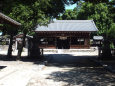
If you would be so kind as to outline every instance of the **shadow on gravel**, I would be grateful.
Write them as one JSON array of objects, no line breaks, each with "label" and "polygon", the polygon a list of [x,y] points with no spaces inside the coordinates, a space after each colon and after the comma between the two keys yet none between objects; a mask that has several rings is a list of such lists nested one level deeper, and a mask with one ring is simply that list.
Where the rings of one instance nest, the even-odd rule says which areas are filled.
[{"label": "shadow on gravel", "polygon": [[88,66],[86,67],[90,66],[89,67],[92,65],[93,66],[97,66],[97,64],[92,64],[90,60],[88,59],[93,58],[98,58],[95,56],[76,56],[68,54],[53,54],[45,56],[46,61],[48,61],[48,66],[73,66],[78,67],[76,66],[81,67]]},{"label": "shadow on gravel", "polygon": [[[42,62],[43,60],[36,58],[29,58],[26,56],[24,56],[20,58],[20,61],[25,62],[33,62],[34,64],[38,64]],[[0,61],[17,61],[17,56],[13,56],[10,58],[7,57],[7,55],[1,55],[0,53]]]},{"label": "shadow on gravel", "polygon": [[14,56],[11,58],[7,58],[7,55],[1,54],[0,55],[0,61],[16,61],[16,57]]},{"label": "shadow on gravel", "polygon": [[8,66],[0,66],[0,70],[6,68]]},{"label": "shadow on gravel", "polygon": [[54,80],[56,82],[63,82],[67,84],[65,85],[62,86],[115,86],[115,79],[114,79],[115,77],[111,75],[112,74],[106,72],[103,68],[91,68],[83,67],[85,68],[80,67],[79,68],[75,68],[70,70],[63,71],[59,71],[51,73],[46,79]]},{"label": "shadow on gravel", "polygon": [[48,62],[48,66],[59,66],[61,68],[65,68],[61,71],[56,71],[50,74],[49,75],[46,79],[54,80],[56,82],[63,82],[66,84],[62,86],[115,86],[115,75],[112,74],[108,72],[101,66],[95,63],[88,59],[92,58],[96,58],[97,57],[87,56],[75,56],[64,54],[59,54],[61,55],[57,54],[58,55],[54,54],[56,55],[50,55],[45,58],[48,59],[49,63]]}]

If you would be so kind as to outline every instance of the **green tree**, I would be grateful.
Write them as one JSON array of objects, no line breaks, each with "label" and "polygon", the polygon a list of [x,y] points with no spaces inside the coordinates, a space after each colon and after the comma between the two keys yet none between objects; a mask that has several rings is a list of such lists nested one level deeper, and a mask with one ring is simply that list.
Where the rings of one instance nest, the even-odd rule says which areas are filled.
[{"label": "green tree", "polygon": [[78,14],[81,9],[82,3],[84,2],[79,1],[74,9],[68,9],[66,10],[56,18],[59,20],[77,20],[77,18]]},{"label": "green tree", "polygon": [[[25,41],[26,35],[27,33],[31,33],[31,32],[35,27],[37,24],[41,25],[46,24],[47,24],[47,23],[49,19],[50,18],[46,15],[45,14],[41,9],[40,7],[42,7],[42,5],[43,1],[42,3],[38,1],[34,1],[36,2],[33,2],[33,5],[32,3],[30,7],[30,5],[20,4],[13,8],[11,13],[10,14],[11,17],[18,21],[22,24],[22,26],[19,30],[20,33],[21,31],[24,35],[23,36],[22,45],[21,43],[20,47],[18,51],[18,55],[17,58],[20,59],[22,50],[23,50],[23,48]],[[47,3],[46,4],[47,6]]]},{"label": "green tree", "polygon": [[[10,58],[12,57],[12,48],[13,42],[13,38],[17,33],[17,29],[9,25],[6,25],[8,26],[4,29],[7,29],[7,34],[10,35],[10,41],[8,50],[7,57]],[[11,31],[11,29],[12,29],[12,30]]]},{"label": "green tree", "polygon": [[[12,45],[13,45],[13,36],[15,36],[17,34],[18,31],[17,30],[18,29],[18,26],[17,27],[15,26],[15,27],[11,25],[8,24],[3,24],[4,26],[3,27],[5,28],[2,30],[2,32],[4,35],[9,35],[9,38],[10,38],[10,43],[9,42],[8,53],[7,53],[7,57],[10,58],[12,57]],[[4,30],[4,29],[6,29]]]},{"label": "green tree", "polygon": [[[115,34],[114,31],[113,26],[112,22],[113,24],[114,18],[114,10],[115,6],[113,2],[114,1],[112,1],[108,3],[101,3],[105,1],[102,0],[99,3],[97,0],[97,2],[94,0],[90,1],[92,0],[83,0],[87,2],[78,2],[78,4],[82,3],[83,4],[79,6],[79,9],[75,10],[77,12],[75,12],[71,10],[70,12],[66,11],[65,12],[60,18],[60,19],[64,19],[64,20],[68,19],[72,19],[71,17],[75,18],[73,19],[84,20],[90,20],[88,19],[92,20],[90,19],[94,20],[94,23],[95,21],[97,27],[99,30],[97,34],[98,35],[103,35],[104,37],[104,42],[103,53],[104,51],[103,55],[108,57],[111,56],[110,47],[111,40],[110,40],[111,38],[109,37],[114,37],[113,34]],[[71,13],[73,13],[71,12],[76,13],[73,15],[77,15],[77,18],[70,14]],[[108,2],[107,0],[106,1]],[[95,2],[97,3],[94,3]]]},{"label": "green tree", "polygon": [[101,35],[107,32],[107,31],[111,26],[112,22],[111,15],[109,12],[108,5],[105,3],[100,3],[95,5],[91,3],[84,3],[81,8],[80,12],[78,14],[78,19],[86,19],[84,20],[89,19],[95,20],[93,21],[95,22],[97,27],[99,30],[98,34]]},{"label": "green tree", "polygon": [[[30,1],[26,0],[4,0],[2,3],[3,8],[6,8],[2,10],[4,11],[3,12],[7,14],[12,18],[16,20],[22,24],[21,28],[17,31],[20,32],[22,32],[24,34],[22,43],[21,47],[18,52],[18,58],[22,57],[21,56],[21,53],[24,45],[26,34],[31,33],[34,27],[35,28],[38,24],[41,25],[46,25],[48,24],[50,19],[57,17],[58,14],[63,12],[65,9],[65,4],[69,4],[70,1],[68,0],[28,0]],[[10,5],[5,4],[7,3]]]},{"label": "green tree", "polygon": [[109,30],[111,29],[113,20],[111,15],[112,15],[110,12],[109,8],[110,10],[109,6],[108,8],[109,5],[105,3],[101,3],[95,4],[87,2],[88,3],[85,2],[82,6],[80,12],[78,14],[78,19],[93,19],[95,22],[98,29],[99,29],[98,34],[99,35],[103,35],[104,36],[104,40],[103,45],[104,43],[103,52],[102,56],[105,57],[110,57],[111,56],[110,45],[110,40],[109,35],[111,34],[108,34]]},{"label": "green tree", "polygon": [[81,1],[89,2],[94,4],[101,3],[108,3],[110,1],[108,0],[73,0],[73,4],[74,3]]},{"label": "green tree", "polygon": [[110,39],[115,39],[115,24],[114,22],[108,32],[108,35]]},{"label": "green tree", "polygon": [[76,20],[77,18],[77,11],[73,10],[69,9],[71,10],[66,10],[63,14],[63,15],[58,17],[57,19],[62,20]]},{"label": "green tree", "polygon": [[111,14],[111,16],[115,24],[115,0],[111,0],[108,4],[109,4],[109,10]]}]

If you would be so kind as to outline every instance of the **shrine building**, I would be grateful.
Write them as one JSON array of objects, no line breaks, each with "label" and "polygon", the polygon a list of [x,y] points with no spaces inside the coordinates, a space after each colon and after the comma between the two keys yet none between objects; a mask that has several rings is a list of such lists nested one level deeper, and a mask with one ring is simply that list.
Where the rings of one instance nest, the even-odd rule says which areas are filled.
[{"label": "shrine building", "polygon": [[98,30],[93,20],[58,20],[54,21],[50,23],[46,26],[39,26],[39,24],[35,30],[35,34],[36,32],[37,37],[39,40],[38,46],[41,48],[48,49],[70,49],[85,48],[90,48],[90,34],[93,32],[97,32]]}]

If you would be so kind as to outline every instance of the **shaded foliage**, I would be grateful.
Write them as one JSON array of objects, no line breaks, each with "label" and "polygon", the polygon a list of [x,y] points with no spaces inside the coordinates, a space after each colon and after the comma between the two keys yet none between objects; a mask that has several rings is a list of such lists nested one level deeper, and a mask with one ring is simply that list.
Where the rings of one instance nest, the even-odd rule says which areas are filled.
[{"label": "shaded foliage", "polygon": [[[110,32],[109,30],[112,26],[113,20],[115,23],[115,12],[114,14],[115,6],[115,2],[114,0],[108,1],[110,0],[4,0],[0,3],[2,3],[2,8],[5,8],[1,10],[12,18],[16,20],[22,24],[21,28],[17,30],[18,33],[21,32],[25,35],[24,36],[20,52],[22,51],[23,46],[26,35],[27,34],[33,34],[32,30],[39,24],[40,25],[47,25],[50,21],[51,19],[55,18],[61,13],[63,13],[62,16],[59,16],[58,19],[64,19],[68,20],[73,19],[71,20],[78,19],[93,19],[95,22],[99,30],[99,33],[97,34],[104,35],[108,40],[108,31],[110,35],[111,30]],[[72,3],[77,3],[78,5],[76,6],[78,7],[73,10],[66,10],[65,12],[65,4],[74,4]],[[11,31],[10,35],[12,32],[16,33],[13,31]],[[9,34],[8,32],[7,34]]]},{"label": "shaded foliage", "polygon": [[110,28],[108,32],[110,40],[111,39],[115,39],[115,23],[113,23],[111,28]]},{"label": "shaded foliage", "polygon": [[95,4],[100,3],[108,3],[110,1],[108,0],[73,0],[74,3],[79,1],[83,1],[88,2]]},{"label": "shaded foliage", "polygon": [[[115,15],[114,11],[115,7],[115,3],[114,0],[109,1],[107,0],[99,0],[101,1],[95,0],[83,0],[86,2],[79,2],[78,3],[79,6],[79,3],[82,5],[80,5],[78,10],[71,10],[71,12],[68,11],[68,10],[63,14],[62,15],[60,18],[61,19],[67,20],[70,19],[75,18],[73,19],[84,20],[94,20],[94,21],[96,25],[99,30],[97,34],[97,35],[101,35],[104,36],[103,47],[103,57],[111,57],[110,45],[112,41],[112,39],[115,39],[115,35],[114,37],[115,31],[114,32],[115,28],[114,26],[115,20]],[[70,14],[70,13],[74,13],[74,16]],[[77,17],[74,17],[75,16]]]},{"label": "shaded foliage", "polygon": [[99,34],[101,35],[105,33],[106,33],[106,31],[110,28],[112,23],[111,14],[109,12],[108,5],[105,3],[101,3],[94,5],[91,3],[83,3],[83,4],[80,11],[78,15],[78,19],[93,19],[96,24],[96,25],[99,30]]},{"label": "shaded foliage", "polygon": [[71,10],[66,10],[63,15],[58,17],[57,19],[62,20],[76,20],[77,18],[77,14],[76,16],[77,12],[76,11],[69,9]]},{"label": "shaded foliage", "polygon": [[[68,0],[6,0],[2,1],[2,7],[6,9],[1,10],[4,12],[4,13],[8,15],[12,18],[16,20],[22,24],[21,28],[17,30],[19,32],[17,33],[22,32],[24,35],[22,43],[20,50],[19,48],[18,57],[20,58],[22,50],[24,45],[26,34],[33,34],[32,30],[34,30],[34,29],[38,24],[41,25],[47,25],[50,21],[50,19],[57,17],[58,14],[63,12],[65,9],[65,4],[68,4],[72,1]],[[8,4],[10,5],[7,5]]]}]

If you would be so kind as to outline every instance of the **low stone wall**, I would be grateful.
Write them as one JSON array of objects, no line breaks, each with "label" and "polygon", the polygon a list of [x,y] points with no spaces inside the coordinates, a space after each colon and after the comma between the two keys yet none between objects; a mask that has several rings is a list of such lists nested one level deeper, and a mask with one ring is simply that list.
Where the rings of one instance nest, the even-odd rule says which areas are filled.
[{"label": "low stone wall", "polygon": [[76,54],[76,53],[81,55],[83,52],[83,54],[87,54],[91,53],[89,54],[96,53],[97,55],[98,51],[98,48],[92,48],[88,49],[43,49],[43,53],[46,54]]}]

